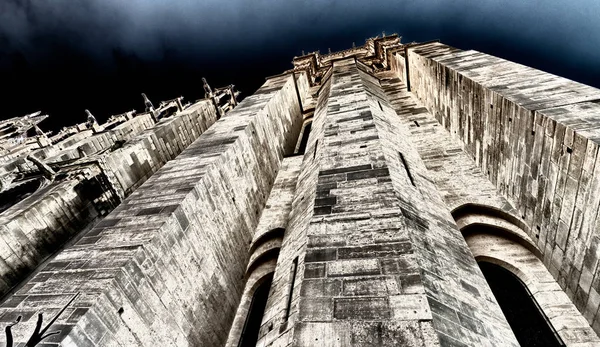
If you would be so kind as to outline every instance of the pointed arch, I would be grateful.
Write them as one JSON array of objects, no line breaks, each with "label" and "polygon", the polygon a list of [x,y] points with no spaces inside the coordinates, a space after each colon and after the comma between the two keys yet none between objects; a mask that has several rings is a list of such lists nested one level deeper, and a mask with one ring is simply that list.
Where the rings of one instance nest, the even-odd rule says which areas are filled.
[{"label": "pointed arch", "polygon": [[[530,232],[522,221],[508,213],[492,207],[473,204],[466,204],[455,209],[452,214],[468,245],[476,261],[481,264],[485,263],[500,267],[514,276],[530,295],[526,295],[543,319],[537,321],[549,326],[550,330],[542,326],[536,331],[541,332],[556,331],[556,346],[561,346],[561,343],[589,342],[598,343],[600,340],[587,321],[560,287],[542,261],[541,253],[535,245],[530,236]],[[511,320],[507,312],[513,312],[516,308],[506,307],[512,301],[496,298],[512,326],[520,323]],[[489,266],[488,270],[501,275],[507,281],[506,273]],[[524,329],[525,334],[535,333],[535,329]],[[494,292],[493,284],[487,275],[488,283]],[[513,329],[519,340],[519,327]],[[503,288],[496,288],[495,293],[502,292]],[[512,288],[518,288],[515,282],[511,282]],[[524,341],[518,340],[522,343],[529,343]]]},{"label": "pointed arch", "polygon": [[530,236],[530,230],[524,222],[511,214],[494,207],[478,204],[468,203],[455,208],[451,213],[457,225],[465,237],[473,232],[484,229],[489,233],[500,235],[523,246],[535,255],[538,259],[542,260],[542,254]]}]

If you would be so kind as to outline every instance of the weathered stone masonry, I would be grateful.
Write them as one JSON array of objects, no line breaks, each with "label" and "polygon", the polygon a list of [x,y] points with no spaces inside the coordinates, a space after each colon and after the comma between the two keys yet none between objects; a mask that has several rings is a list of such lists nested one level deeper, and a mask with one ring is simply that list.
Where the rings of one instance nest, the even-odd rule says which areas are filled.
[{"label": "weathered stone masonry", "polygon": [[[45,340],[43,346],[247,346],[360,346],[518,346],[523,337],[498,293],[481,262],[506,269],[538,311],[550,340],[569,346],[600,346],[598,216],[600,201],[600,165],[597,161],[600,90],[474,51],[462,51],[436,42],[403,44],[397,35],[371,38],[362,46],[324,55],[317,52],[294,58],[294,69],[268,79],[258,91],[238,104],[232,86],[220,90],[217,100],[206,84],[207,99],[185,107],[179,98],[137,117],[131,113],[115,116],[103,127],[92,119],[51,137],[39,133],[22,145],[13,139],[45,118],[35,113],[16,121],[0,122],[0,139],[9,145],[0,170],[0,196],[18,196],[41,181],[41,187],[25,200],[1,212],[0,292],[8,293],[15,284],[22,283],[0,306],[0,323],[5,326],[21,315],[24,320],[12,328],[18,344],[26,341],[40,312],[48,319],[75,298],[51,329],[62,332]],[[78,189],[83,182],[100,190],[87,201]],[[79,233],[79,238],[44,263],[57,246]],[[217,111],[214,103],[222,97],[230,101]],[[34,160],[21,155],[35,152]]]},{"label": "weathered stone masonry", "polygon": [[597,130],[600,92],[596,89],[533,69],[474,51],[462,51],[436,43],[409,49],[410,77],[412,89],[439,121],[457,138],[463,141],[465,148],[501,193],[514,203],[519,215],[529,225],[530,237],[536,241],[546,266],[596,331],[600,333],[600,322],[596,318],[600,298],[598,291],[597,221],[596,217],[600,200],[597,193],[600,183],[597,172]]},{"label": "weathered stone masonry", "polygon": [[[311,267],[311,277],[302,279],[299,323],[294,344],[312,345],[324,340],[340,346],[352,344],[363,345],[395,342],[413,345],[435,345],[435,330],[442,339],[463,341],[468,344],[492,344],[499,341],[506,343],[510,332],[503,319],[490,316],[483,320],[491,336],[482,333],[483,326],[474,316],[493,313],[502,318],[498,308],[487,303],[491,296],[473,260],[460,274],[439,273],[456,261],[448,259],[446,266],[440,266],[440,251],[431,255],[427,261],[427,252],[448,247],[432,241],[448,232],[452,220],[448,210],[440,222],[430,224],[414,196],[416,189],[410,179],[420,187],[417,166],[412,164],[416,154],[409,143],[398,143],[403,133],[393,124],[394,114],[377,82],[353,62],[345,66],[335,62],[325,124],[325,134],[322,138],[324,158],[321,162],[317,194],[312,222],[307,232],[307,247],[303,265]],[[451,298],[464,290],[465,285],[469,288],[482,287],[481,293],[462,295],[463,303],[454,298],[455,309],[448,307]],[[463,250],[451,249],[457,256],[468,251],[466,244],[455,227],[455,241]],[[457,293],[452,295],[452,285],[439,279],[460,278],[462,274],[464,285],[454,284]],[[426,241],[419,238],[424,228],[433,234],[434,225],[441,230]],[[465,311],[465,305],[472,314],[459,316],[458,311]],[[428,208],[435,211],[443,206],[437,197],[437,206]],[[475,277],[467,283],[468,274]],[[439,302],[434,299],[446,294]]]},{"label": "weathered stone masonry", "polygon": [[[46,160],[50,165],[66,160],[72,161],[69,165],[75,170],[81,167],[88,167],[87,180],[95,182],[96,177],[102,176],[112,181],[111,191],[104,193],[110,195],[109,199],[117,202],[129,194],[166,162],[176,156],[216,120],[216,115],[207,102],[200,102],[192,107],[186,112],[164,120],[150,128],[149,115],[142,115],[131,120],[110,131],[89,137],[77,146],[90,155],[82,158],[77,154],[78,150],[65,143],[66,148]],[[64,180],[52,183],[38,190],[34,195],[10,208],[1,215],[3,236],[0,240],[1,287],[0,294],[5,294],[13,287],[18,284],[50,255],[54,253],[66,242],[83,231],[90,228],[97,220],[108,213],[107,209],[114,206],[106,206],[94,200],[98,196],[83,193],[84,185],[78,175]],[[109,150],[118,139],[129,140],[121,148]]]},{"label": "weathered stone masonry", "polygon": [[14,329],[18,341],[24,341],[34,324],[33,311],[41,309],[49,316],[79,292],[78,297],[56,325],[63,332],[51,340],[68,345],[149,345],[218,345],[224,342],[242,291],[247,255],[239,250],[246,250],[285,151],[294,147],[300,121],[296,95],[290,75],[269,80],[258,92],[244,100],[231,114],[221,119],[173,161],[164,166],[106,218],[74,245],[63,251],[2,307],[4,322],[12,321],[17,314],[25,314],[25,322]]}]

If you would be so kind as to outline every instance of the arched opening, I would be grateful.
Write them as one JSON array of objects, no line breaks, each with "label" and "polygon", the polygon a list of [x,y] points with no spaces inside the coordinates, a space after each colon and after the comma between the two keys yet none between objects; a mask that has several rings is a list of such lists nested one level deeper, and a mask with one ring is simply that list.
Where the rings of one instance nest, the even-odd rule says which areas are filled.
[{"label": "arched opening", "polygon": [[487,281],[516,337],[522,346],[561,346],[579,343],[598,343],[600,339],[584,315],[580,312],[560,286],[542,261],[541,253],[531,237],[532,231],[519,219],[500,209],[484,205],[466,204],[455,209],[452,214],[467,243],[472,254],[478,262]]},{"label": "arched opening", "polygon": [[259,246],[265,243],[270,240],[276,239],[280,239],[282,240],[285,233],[285,229],[281,228],[274,228],[276,229],[272,229],[267,232],[260,235],[254,240],[250,246],[249,253],[252,254],[258,247]]},{"label": "arched opening", "polygon": [[524,222],[512,215],[495,207],[472,203],[468,203],[457,207],[452,211],[453,218],[457,221],[462,218],[469,215],[483,215],[487,216],[494,217],[505,220],[524,230],[528,229]]},{"label": "arched opening", "polygon": [[535,299],[521,280],[511,272],[498,265],[489,262],[481,261],[478,263],[482,272],[520,345],[531,347],[544,347],[565,346],[554,330],[544,314],[540,309]]},{"label": "arched opening", "polygon": [[266,307],[270,289],[271,287],[273,276],[273,272],[272,274],[267,275],[255,290],[253,295],[239,342],[238,347],[255,347],[258,340],[261,324],[264,313]]},{"label": "arched opening", "polygon": [[0,213],[2,213],[17,203],[20,202],[31,195],[40,188],[43,181],[42,179],[34,179],[27,182],[18,185],[0,193]]},{"label": "arched opening", "polygon": [[298,151],[299,154],[304,154],[307,146],[312,126],[312,122],[308,122],[310,123],[306,124],[303,130],[302,136],[300,144]]}]

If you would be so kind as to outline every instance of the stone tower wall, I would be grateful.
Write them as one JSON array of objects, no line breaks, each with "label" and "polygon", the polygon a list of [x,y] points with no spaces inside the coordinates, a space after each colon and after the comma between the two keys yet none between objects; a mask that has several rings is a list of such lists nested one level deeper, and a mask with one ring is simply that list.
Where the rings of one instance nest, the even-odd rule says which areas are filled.
[{"label": "stone tower wall", "polygon": [[[411,131],[407,135],[427,169],[426,175],[435,186],[435,190],[442,196],[446,209],[453,212],[454,218],[458,218],[455,228],[459,228],[466,238],[472,230],[477,230],[481,233],[503,230],[499,235],[509,235],[516,232],[512,241],[497,236],[485,235],[485,251],[477,250],[477,260],[495,261],[512,268],[528,286],[533,296],[557,331],[557,333],[567,345],[573,344],[598,343],[600,339],[553,279],[537,257],[541,254],[524,230],[528,230],[525,224],[516,217],[516,210],[498,191],[477,166],[472,157],[465,152],[459,139],[452,137],[414,96],[407,92],[404,84],[392,73],[380,74],[382,81],[382,85],[398,114],[396,121]],[[466,323],[476,327],[485,315],[474,307],[462,304],[460,312],[455,310],[459,320],[448,320],[460,324]],[[457,295],[464,300],[465,295],[475,297],[482,294],[467,285],[463,285],[464,293]],[[451,308],[453,300],[441,295],[443,303]],[[459,211],[473,211],[461,219],[455,214]],[[461,258],[469,258],[471,251],[463,249]],[[481,215],[482,211],[477,212],[479,208],[487,209],[493,215]],[[454,233],[455,244],[461,245],[460,237]],[[452,328],[449,333],[450,336],[461,329]],[[443,244],[433,248],[439,250],[445,249]],[[447,275],[443,278],[452,278],[457,276]],[[517,244],[514,239],[527,246]],[[473,228],[466,230],[467,224]],[[475,247],[470,243],[468,248]],[[478,345],[474,340],[471,344]],[[470,271],[477,272],[478,268]],[[433,240],[443,238],[439,236]],[[461,263],[460,259],[454,261]]]},{"label": "stone tower wall", "polygon": [[449,131],[453,137],[461,140],[466,150],[501,194],[514,204],[521,219],[528,225],[529,235],[536,243],[542,254],[546,266],[598,334],[600,328],[597,310],[600,303],[598,257],[598,223],[597,214],[600,198],[596,193],[600,187],[598,153],[598,121],[600,90],[476,51],[462,51],[437,43],[409,48],[410,80],[411,90]]},{"label": "stone tower wall", "polygon": [[301,119],[293,81],[289,75],[269,80],[255,95],[245,99],[234,111],[222,118],[174,160],[169,162],[147,181],[106,218],[79,241],[63,251],[1,307],[3,323],[13,321],[17,314],[25,314],[23,322],[14,328],[16,342],[25,341],[33,330],[35,311],[42,310],[48,318],[76,294],[76,299],[55,325],[62,332],[52,340],[67,345],[103,346],[110,345],[219,345],[224,343],[241,295],[249,244],[285,151],[294,147]]},{"label": "stone tower wall", "polygon": [[[306,234],[307,245],[303,259],[305,268],[300,291],[298,322],[295,327],[293,344],[300,346],[323,344],[335,346],[399,343],[414,346],[437,345],[439,340],[447,343],[494,344],[511,343],[511,333],[473,259],[461,254],[470,254],[465,242],[435,189],[428,182],[423,164],[411,144],[400,139],[407,138],[406,130],[400,129],[394,111],[379,84],[368,69],[350,59],[335,63],[328,99],[318,103],[312,139],[320,143],[316,156],[319,174],[312,218]],[[471,317],[482,315],[488,318],[478,322]],[[452,281],[463,277],[463,283]],[[327,110],[320,111],[319,104]],[[465,286],[471,290],[465,294]]]},{"label": "stone tower wall", "polygon": [[[108,213],[107,207],[100,204],[97,196],[83,193],[82,178],[77,175],[41,188],[31,196],[13,206],[0,215],[2,235],[0,239],[0,295],[5,295],[12,289],[19,284],[50,256],[56,253],[66,242],[86,231]],[[198,103],[185,112],[164,120],[150,128],[147,115],[132,119],[113,131],[92,136],[82,145],[90,156],[80,159],[76,149],[69,146],[49,159],[50,164],[55,161],[74,159],[73,168],[90,166],[88,176],[106,175],[114,184],[111,189],[103,193],[118,201],[129,194],[168,161],[172,159],[217,120],[211,103],[203,101]],[[120,149],[109,150],[119,138],[117,133],[123,133],[123,140],[130,139]]]},{"label": "stone tower wall", "polygon": [[[0,324],[5,326],[21,315],[23,321],[13,328],[17,343],[24,343],[34,328],[36,314],[43,311],[46,321],[74,298],[52,328],[62,332],[44,342],[49,346],[237,346],[256,290],[263,280],[273,278],[256,346],[515,346],[519,345],[476,262],[481,260],[503,264],[524,282],[559,336],[567,345],[591,346],[599,343],[600,270],[598,266],[600,166],[598,161],[600,90],[474,51],[463,51],[437,43],[401,45],[396,36],[371,40],[364,46],[328,55],[314,53],[294,60],[296,70],[268,78],[264,85],[218,121],[211,101],[202,101],[152,126],[146,114],[106,131],[38,154],[53,166],[68,162],[112,182],[112,191],[104,191],[102,199],[83,200],[74,192],[79,181],[71,179],[45,187],[0,217],[5,218],[0,245],[0,289],[7,291],[37,267],[32,277],[0,305]],[[112,199],[123,202],[98,224],[43,265],[45,258],[106,210],[101,205]],[[290,155],[299,148],[299,135],[312,122],[305,154]],[[3,168],[30,170],[33,162],[3,162]],[[129,140],[124,144],[114,141],[121,136]]]}]

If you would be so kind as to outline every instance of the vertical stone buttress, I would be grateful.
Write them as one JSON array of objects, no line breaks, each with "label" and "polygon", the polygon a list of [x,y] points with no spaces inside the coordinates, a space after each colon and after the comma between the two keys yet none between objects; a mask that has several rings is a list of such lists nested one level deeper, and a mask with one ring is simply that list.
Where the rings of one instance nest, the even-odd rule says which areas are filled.
[{"label": "vertical stone buttress", "polygon": [[[246,271],[246,281],[243,295],[237,310],[236,316],[230,329],[226,347],[232,347],[238,346],[243,334],[244,330],[252,304],[254,291],[262,280],[274,272],[285,231],[287,227],[296,185],[302,162],[301,155],[284,158],[272,189],[253,236],[249,252],[250,259]],[[288,283],[287,278],[283,279],[277,278],[272,283],[265,311],[263,315],[259,338],[266,335],[272,335],[278,333],[272,328],[279,320],[278,304],[288,300],[286,296]],[[280,277],[283,272],[279,271]]]},{"label": "vertical stone buttress", "polygon": [[[0,296],[5,296],[35,271],[37,267],[63,247],[66,242],[87,231],[104,216],[104,211],[100,209],[94,201],[98,196],[82,193],[82,178],[76,177],[54,182],[38,190],[31,196],[0,214],[0,289]],[[90,155],[78,163],[83,167],[88,165],[104,174],[110,180],[114,192],[104,192],[119,198],[126,197],[168,161],[174,158],[216,121],[216,115],[208,101],[200,101],[184,111],[153,126],[149,114],[138,116],[112,130],[89,137],[80,146],[71,146],[49,158],[45,158],[50,163],[70,159],[74,161],[79,157],[78,148]],[[117,138],[127,140],[123,147],[113,150],[109,150]]]},{"label": "vertical stone buttress", "polygon": [[[464,344],[488,346],[517,344],[470,252],[434,185],[428,180],[425,168],[380,86],[367,67],[350,59],[335,62],[332,76],[321,90],[310,142],[304,158],[304,166],[300,175],[289,229],[283,244],[282,254],[295,253],[299,256],[298,288],[294,288],[292,302],[298,314],[290,319],[295,323],[290,337],[289,325],[281,327],[282,334],[280,343],[301,346],[321,345],[330,346],[402,345],[413,346],[459,345]],[[289,266],[278,266],[278,271],[289,271]]]},{"label": "vertical stone buttress", "polygon": [[[219,120],[176,158],[168,163],[143,184],[118,207],[79,241],[61,252],[7,301],[0,306],[0,322],[2,326],[14,322],[18,314],[23,316],[22,322],[13,328],[16,344],[25,342],[34,330],[37,312],[41,312],[49,318],[77,296],[52,327],[60,331],[51,341],[67,346],[218,346],[224,344],[244,287],[243,278],[248,260],[247,250],[281,163],[284,153],[293,149],[301,122],[297,96],[291,74],[270,79],[253,95],[245,99],[230,113]],[[0,336],[0,343],[4,343],[4,336]]]},{"label": "vertical stone buttress", "polygon": [[292,344],[294,329],[298,320],[298,306],[301,284],[306,272],[312,271],[309,265],[305,271],[304,261],[306,242],[306,232],[313,214],[314,201],[316,196],[319,165],[318,153],[319,143],[323,143],[325,113],[327,112],[327,104],[331,83],[331,78],[325,78],[317,102],[313,124],[309,141],[302,162],[301,170],[298,176],[289,219],[278,259],[271,290],[270,297],[281,296],[285,300],[275,301],[269,300],[267,307],[268,314],[274,324],[273,330],[258,342],[257,346],[267,346],[271,344],[279,346],[287,346]]},{"label": "vertical stone buttress", "polygon": [[[464,51],[438,43],[432,43],[408,49],[409,76],[412,92],[463,147],[499,192],[514,206],[519,218],[527,224],[530,239],[534,240],[541,253],[544,264],[596,332],[600,334],[600,259],[600,245],[598,209],[600,205],[600,162],[598,158],[598,134],[600,106],[600,90],[538,70],[475,51]],[[566,323],[568,327],[586,329],[586,322],[579,320]]]}]

